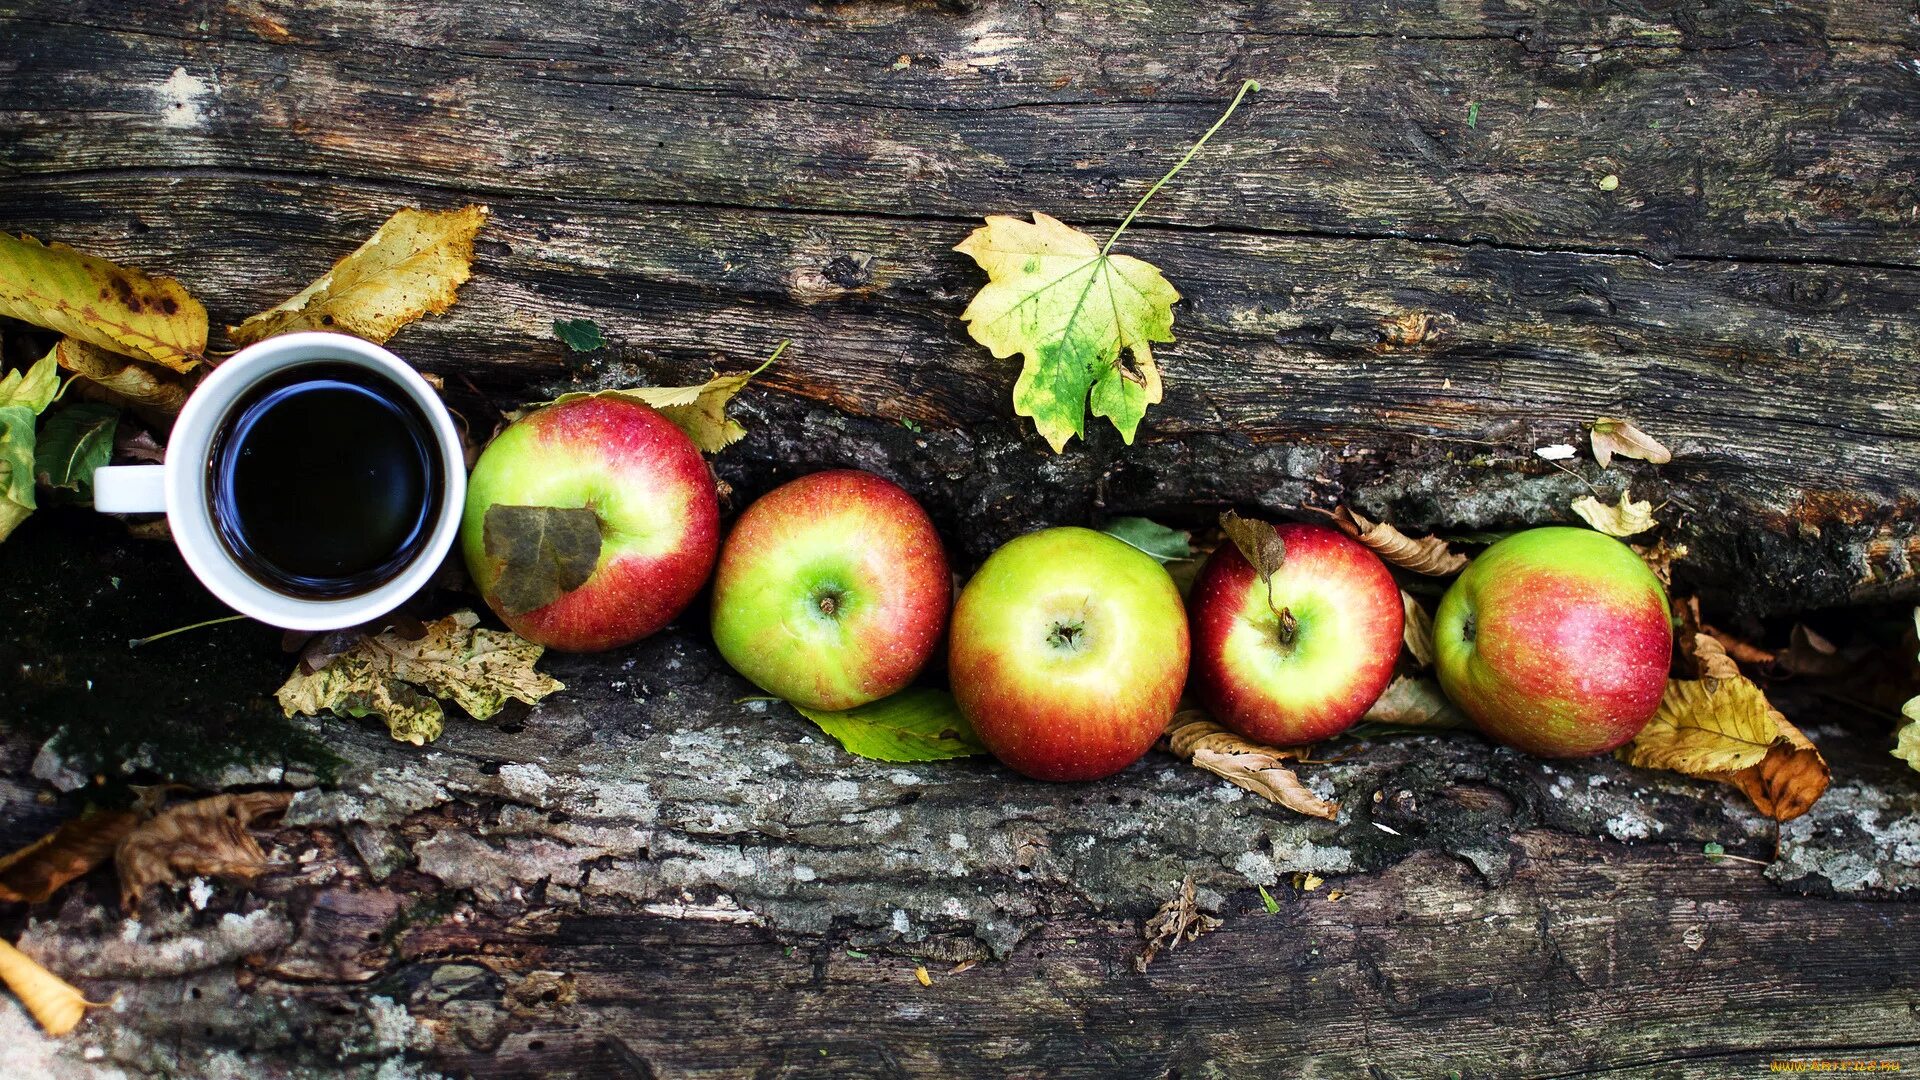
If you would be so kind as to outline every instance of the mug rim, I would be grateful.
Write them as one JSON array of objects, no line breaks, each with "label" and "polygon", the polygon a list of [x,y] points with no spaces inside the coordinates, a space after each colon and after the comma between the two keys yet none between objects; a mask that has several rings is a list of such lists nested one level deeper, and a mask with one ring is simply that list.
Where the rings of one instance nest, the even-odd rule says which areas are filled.
[{"label": "mug rim", "polygon": [[[445,404],[417,370],[385,347],[350,335],[323,331],[304,331],[275,336],[245,347],[214,369],[191,393],[177,418],[168,444],[163,481],[169,526],[175,543],[192,572],[210,592],[235,611],[282,629],[317,631],[347,628],[384,616],[427,585],[451,551],[459,530],[467,480],[461,437]],[[252,577],[220,539],[213,519],[207,484],[214,439],[238,401],[263,380],[289,368],[320,361],[343,362],[374,370],[396,384],[421,410],[433,430],[444,473],[438,517],[426,544],[397,575],[375,588],[350,597],[302,599],[276,591]]]}]

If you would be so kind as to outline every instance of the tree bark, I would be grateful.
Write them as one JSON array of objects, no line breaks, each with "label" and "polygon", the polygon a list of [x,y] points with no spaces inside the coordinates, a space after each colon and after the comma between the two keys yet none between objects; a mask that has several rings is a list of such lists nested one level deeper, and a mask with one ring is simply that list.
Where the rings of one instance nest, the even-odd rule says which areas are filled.
[{"label": "tree bark", "polygon": [[[734,507],[798,472],[844,464],[888,474],[924,500],[964,569],[1019,531],[1135,513],[1199,525],[1229,506],[1279,517],[1344,503],[1413,531],[1477,532],[1568,520],[1579,495],[1653,500],[1667,541],[1687,545],[1675,582],[1727,625],[1920,595],[1920,261],[1915,251],[1917,26],[1905,4],[1526,7],[897,3],[414,5],[0,0],[0,225],[179,277],[228,324],[292,295],[402,204],[493,206],[459,304],[395,338],[482,437],[504,409],[576,388],[693,381],[796,345],[737,401],[750,436],[714,459]],[[164,545],[131,541],[112,520],[42,510],[0,548],[0,846],[24,843],[128,781],[301,788],[257,886],[163,896],[133,925],[100,874],[0,928],[113,1009],[54,1043],[0,997],[0,1075],[716,1075],[1730,1075],[1782,1058],[1919,1058],[1917,788],[1885,750],[1885,724],[1788,684],[1775,698],[1834,761],[1835,789],[1778,833],[1729,789],[1599,762],[1537,762],[1461,734],[1376,741],[1302,773],[1344,809],[1335,823],[1297,818],[1157,752],[1114,780],[1073,787],[1026,783],[984,760],[904,767],[855,760],[785,707],[757,705],[711,652],[699,614],[633,650],[544,661],[570,688],[538,707],[403,747],[370,722],[280,719],[270,695],[292,666],[273,630],[225,624],[128,651],[126,640],[223,613]],[[953,248],[988,213],[1047,212],[1102,237],[1251,76],[1264,86],[1120,242],[1184,292],[1162,361],[1168,389],[1131,448],[1103,429],[1055,456],[1010,409],[1016,366],[971,343],[957,317],[984,277]],[[1189,878],[1225,926],[1132,972],[1143,922]],[[1585,424],[1626,416],[1675,450],[1670,465],[1588,460]],[[553,319],[590,316],[613,344],[575,356],[551,336]],[[1558,466],[1533,451],[1563,441],[1583,453]]]}]

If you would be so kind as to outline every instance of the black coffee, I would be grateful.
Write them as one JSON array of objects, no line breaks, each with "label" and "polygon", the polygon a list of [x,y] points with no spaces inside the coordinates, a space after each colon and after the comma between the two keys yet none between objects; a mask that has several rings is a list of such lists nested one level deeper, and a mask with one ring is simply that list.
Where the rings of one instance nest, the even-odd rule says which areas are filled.
[{"label": "black coffee", "polygon": [[431,424],[420,408],[397,386],[377,372],[346,363],[319,362],[288,369],[258,384],[236,403],[214,442],[209,469],[210,500],[217,531],[238,562],[267,587],[301,598],[338,598],[366,592],[392,579],[417,556],[430,537],[442,497],[442,466]]}]

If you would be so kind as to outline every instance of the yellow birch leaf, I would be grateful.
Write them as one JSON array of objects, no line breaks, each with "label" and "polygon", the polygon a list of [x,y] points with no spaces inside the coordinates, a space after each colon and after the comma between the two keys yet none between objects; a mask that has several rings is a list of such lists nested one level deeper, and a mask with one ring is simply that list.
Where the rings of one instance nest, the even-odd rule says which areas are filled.
[{"label": "yellow birch leaf", "polygon": [[1617,505],[1610,506],[1589,495],[1576,500],[1570,505],[1573,511],[1595,529],[1613,537],[1624,537],[1638,534],[1653,528],[1657,523],[1653,516],[1651,502],[1632,501],[1629,493],[1623,492]]},{"label": "yellow birch leaf", "polygon": [[1609,467],[1614,455],[1639,459],[1655,464],[1664,464],[1671,460],[1672,454],[1665,446],[1624,419],[1602,417],[1592,423],[1590,433],[1591,448],[1597,462],[1603,468]]},{"label": "yellow birch leaf", "polygon": [[51,1036],[64,1036],[77,1025],[88,1007],[103,1007],[98,1003],[88,1002],[78,990],[59,978],[11,944],[0,940],[0,978],[19,999],[33,1017]]},{"label": "yellow birch leaf", "polygon": [[361,246],[337,262],[332,269],[286,302],[227,329],[236,344],[245,345],[279,334],[308,330],[328,330],[352,334],[377,343],[384,342],[402,327],[427,314],[443,313],[454,303],[458,287],[469,279],[474,238],[491,211],[485,206],[471,205],[447,212],[405,208],[395,213]]},{"label": "yellow birch leaf", "polygon": [[0,315],[20,319],[119,353],[139,357],[184,373],[199,364],[207,343],[208,326],[205,308],[174,279],[149,275],[81,252],[59,243],[44,245],[30,237],[0,233]]},{"label": "yellow birch leaf", "polygon": [[1772,708],[1759,688],[1743,676],[1711,680],[1670,680],[1656,715],[1634,740],[1616,752],[1619,759],[1637,767],[1666,769],[1735,786],[1748,795],[1762,813],[1784,822],[1805,813],[1826,789],[1831,774],[1817,748],[1781,714]]},{"label": "yellow birch leaf", "polygon": [[297,668],[275,697],[287,716],[325,712],[352,716],[381,715],[396,740],[422,745],[438,736],[443,728],[443,711],[436,697],[454,701],[477,720],[494,716],[510,698],[533,704],[565,686],[534,668],[544,649],[513,634],[478,627],[479,617],[468,609],[427,624],[423,635],[413,641],[392,630],[364,636],[311,674]]},{"label": "yellow birch leaf", "polygon": [[678,387],[634,387],[595,392],[565,393],[547,404],[563,404],[576,399],[598,396],[619,397],[641,402],[654,408],[681,429],[703,453],[716,453],[745,436],[745,428],[727,414],[727,407],[734,396],[777,359],[791,342],[783,339],[760,367],[750,372],[716,376],[703,384]]}]

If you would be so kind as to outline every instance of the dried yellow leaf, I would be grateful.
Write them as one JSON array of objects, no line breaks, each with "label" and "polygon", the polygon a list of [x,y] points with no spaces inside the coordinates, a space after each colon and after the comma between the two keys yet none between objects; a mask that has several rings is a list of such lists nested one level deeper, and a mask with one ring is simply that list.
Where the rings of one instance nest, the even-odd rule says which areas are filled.
[{"label": "dried yellow leaf", "polygon": [[1326,898],[1330,902],[1334,902],[1340,900],[1345,894],[1341,889],[1330,890]]},{"label": "dried yellow leaf", "polygon": [[1134,962],[1136,971],[1145,972],[1152,961],[1163,950],[1171,950],[1184,942],[1190,942],[1222,925],[1222,919],[1202,913],[1198,907],[1195,883],[1190,876],[1185,878],[1176,897],[1164,904],[1141,928],[1147,944]]},{"label": "dried yellow leaf", "polygon": [[1604,468],[1609,466],[1614,455],[1639,459],[1655,464],[1664,464],[1671,460],[1672,454],[1665,446],[1624,419],[1603,417],[1592,422],[1590,434],[1592,451],[1597,462]]},{"label": "dried yellow leaf", "polygon": [[549,404],[562,404],[576,399],[601,395],[635,400],[653,407],[682,430],[703,453],[715,453],[744,437],[746,429],[728,415],[726,409],[732,398],[784,352],[791,341],[782,340],[759,367],[750,372],[716,376],[703,384],[679,387],[636,387],[603,391],[564,394]]},{"label": "dried yellow leaf", "polygon": [[1686,556],[1689,550],[1686,544],[1680,543],[1670,544],[1664,539],[1651,546],[1629,545],[1656,576],[1663,586],[1670,588],[1672,583],[1672,565]]},{"label": "dried yellow leaf", "polygon": [[1408,651],[1423,669],[1433,664],[1435,656],[1433,637],[1433,619],[1422,604],[1409,593],[1402,589],[1400,594],[1403,602],[1404,615],[1403,626],[1403,641]]},{"label": "dried yellow leaf", "polygon": [[929,973],[925,965],[916,965],[915,972],[916,980],[924,987],[929,987],[933,984]]},{"label": "dried yellow leaf", "polygon": [[1453,552],[1444,540],[1435,536],[1413,539],[1388,523],[1370,521],[1358,513],[1343,506],[1331,511],[1317,510],[1331,517],[1340,528],[1371,549],[1388,563],[1428,576],[1444,576],[1453,574],[1464,568],[1469,560],[1467,556]]},{"label": "dried yellow leaf", "polygon": [[329,330],[352,334],[377,343],[384,342],[403,326],[425,315],[442,313],[455,302],[458,287],[469,279],[474,238],[491,211],[485,206],[471,205],[447,212],[405,208],[395,213],[361,246],[337,262],[332,269],[286,302],[227,329],[233,341],[243,346],[282,333],[307,330]]},{"label": "dried yellow leaf", "polygon": [[1467,724],[1467,717],[1447,699],[1434,678],[1401,675],[1395,677],[1362,718],[1362,722],[1442,729],[1461,727]]},{"label": "dried yellow leaf", "polygon": [[1571,504],[1571,509],[1594,529],[1615,537],[1624,537],[1638,534],[1653,528],[1657,523],[1653,516],[1653,507],[1649,501],[1632,501],[1629,493],[1623,492],[1617,505],[1609,506],[1590,495],[1579,498]]},{"label": "dried yellow leaf", "polygon": [[1745,792],[1761,812],[1782,822],[1804,814],[1826,789],[1831,774],[1816,747],[1782,715],[1773,709],[1758,687],[1738,673],[1729,678],[1699,681],[1671,679],[1656,715],[1633,741],[1616,752],[1620,759],[1636,767],[1661,768],[1733,785]]},{"label": "dried yellow leaf", "polygon": [[1169,724],[1167,735],[1170,750],[1173,754],[1250,792],[1304,814],[1330,820],[1336,818],[1340,804],[1317,798],[1281,761],[1303,757],[1303,748],[1276,748],[1253,743],[1207,719],[1200,710],[1182,710]]},{"label": "dried yellow leaf", "polygon": [[1303,880],[1301,887],[1304,891],[1314,891],[1320,888],[1324,884],[1324,880],[1317,875],[1309,873]]},{"label": "dried yellow leaf", "polygon": [[1693,655],[1699,676],[1704,680],[1740,679],[1741,673],[1737,664],[1717,638],[1707,633],[1699,632],[1694,635]]},{"label": "dried yellow leaf", "polygon": [[186,382],[173,375],[68,336],[57,343],[51,353],[61,367],[109,392],[107,396],[117,403],[152,409],[165,416],[177,414],[185,400],[189,389]]},{"label": "dried yellow leaf", "polygon": [[[452,699],[476,719],[488,719],[513,698],[532,705],[565,686],[534,668],[544,648],[515,635],[478,627],[479,617],[468,609],[426,624],[422,636],[411,640],[394,630],[364,636],[311,674],[298,668],[275,695],[287,716],[324,711],[353,716],[380,715],[396,740],[422,745],[440,735],[445,714],[435,697]],[[432,698],[416,689],[416,684],[432,694]]]},{"label": "dried yellow leaf", "polygon": [[88,1007],[102,1007],[101,1003],[88,1002],[78,990],[59,978],[11,944],[0,940],[0,978],[19,999],[33,1017],[50,1035],[61,1036],[70,1032],[79,1022]]},{"label": "dried yellow leaf", "polygon": [[208,326],[205,308],[174,279],[149,275],[81,252],[59,243],[44,246],[34,238],[0,233],[0,315],[20,319],[118,353],[139,357],[184,373],[199,364],[207,344]]}]

